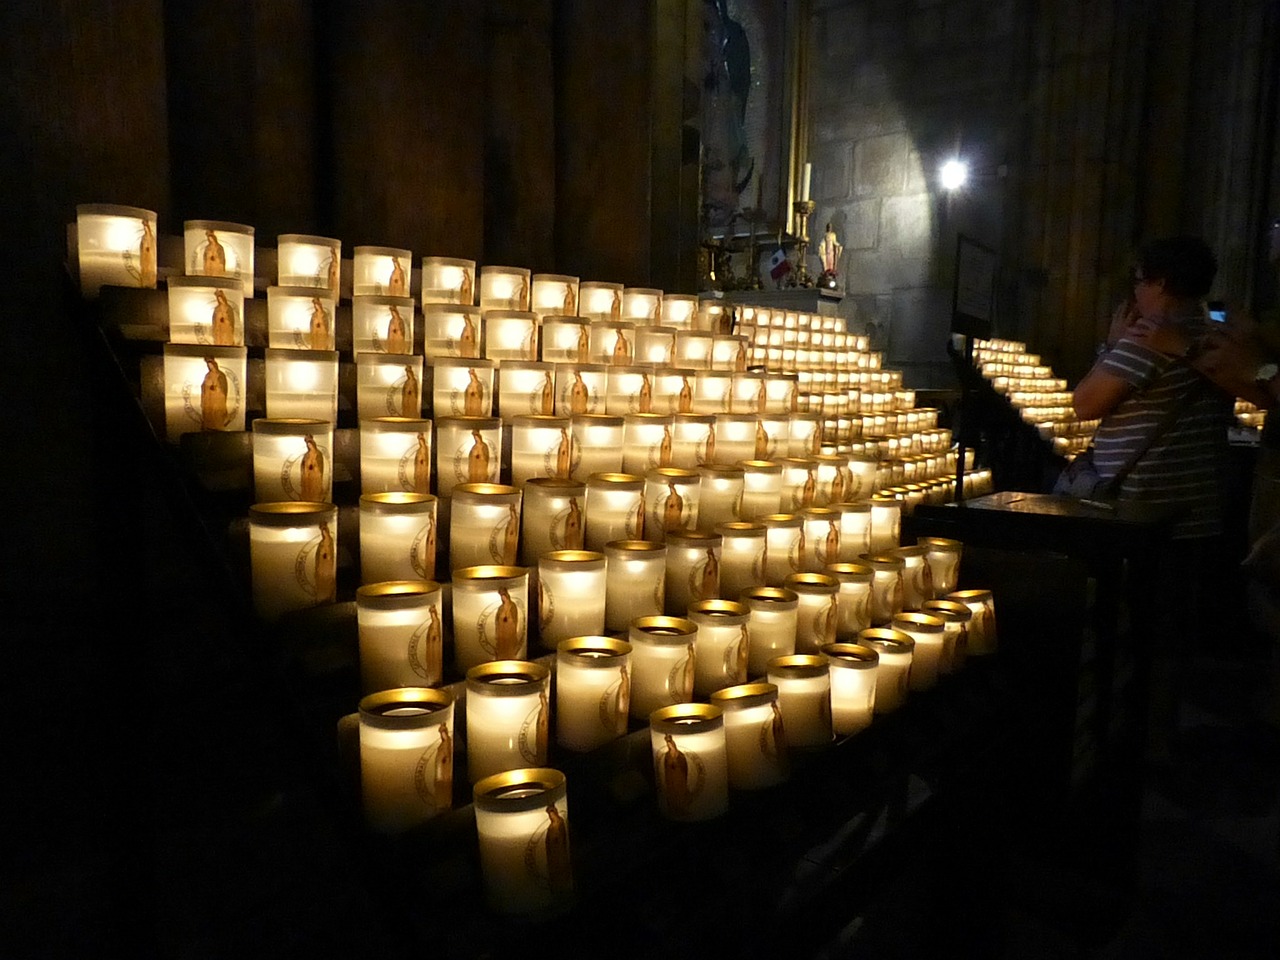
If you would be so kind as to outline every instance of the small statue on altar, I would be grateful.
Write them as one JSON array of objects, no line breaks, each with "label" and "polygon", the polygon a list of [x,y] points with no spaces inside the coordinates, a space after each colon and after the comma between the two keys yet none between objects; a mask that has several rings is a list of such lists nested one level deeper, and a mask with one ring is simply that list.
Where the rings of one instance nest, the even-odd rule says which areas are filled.
[{"label": "small statue on altar", "polygon": [[819,244],[818,252],[823,265],[823,270],[818,279],[817,284],[818,288],[836,289],[838,285],[837,274],[840,258],[844,248],[838,239],[831,223],[827,222],[823,238]]}]

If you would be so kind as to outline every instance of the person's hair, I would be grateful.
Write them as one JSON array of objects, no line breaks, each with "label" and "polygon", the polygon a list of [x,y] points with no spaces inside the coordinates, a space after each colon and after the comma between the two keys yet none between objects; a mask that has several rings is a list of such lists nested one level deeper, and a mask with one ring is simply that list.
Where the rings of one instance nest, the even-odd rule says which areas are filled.
[{"label": "person's hair", "polygon": [[1164,280],[1166,291],[1174,297],[1202,299],[1208,295],[1218,268],[1217,260],[1207,243],[1198,236],[1178,236],[1148,241],[1139,252],[1136,265],[1146,280]]}]

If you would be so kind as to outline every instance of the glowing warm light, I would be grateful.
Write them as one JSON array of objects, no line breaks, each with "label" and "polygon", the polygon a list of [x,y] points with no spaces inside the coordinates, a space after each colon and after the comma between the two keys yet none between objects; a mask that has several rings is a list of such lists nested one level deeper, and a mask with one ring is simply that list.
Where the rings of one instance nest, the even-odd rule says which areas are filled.
[{"label": "glowing warm light", "polygon": [[944,190],[951,191],[959,189],[967,182],[968,174],[968,166],[964,161],[953,158],[943,163],[939,171],[940,184]]}]

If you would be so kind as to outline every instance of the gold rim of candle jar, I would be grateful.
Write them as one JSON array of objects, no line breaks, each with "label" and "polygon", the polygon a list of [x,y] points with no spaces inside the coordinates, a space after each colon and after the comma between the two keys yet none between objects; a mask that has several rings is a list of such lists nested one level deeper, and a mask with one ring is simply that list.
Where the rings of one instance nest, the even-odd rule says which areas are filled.
[{"label": "gold rim of candle jar", "polygon": [[923,612],[905,611],[894,615],[891,622],[891,628],[908,632],[903,628],[898,626],[899,623],[910,624],[910,629],[925,633],[941,633],[945,631],[945,623],[942,619]]},{"label": "gold rim of candle jar", "polygon": [[[455,415],[436,418],[437,434],[440,427],[447,425],[457,427],[464,431],[477,430],[492,430],[501,428],[501,421],[500,417]],[[381,356],[375,355],[361,354],[362,358],[366,356]]]},{"label": "gold rim of candle jar", "polygon": [[426,507],[437,503],[437,496],[404,491],[386,491],[376,493],[362,494],[359,502],[361,510],[377,514],[397,514],[427,512],[427,510],[415,511],[404,509],[411,506]]},{"label": "gold rim of candle jar", "polygon": [[606,636],[591,635],[570,638],[560,641],[557,647],[557,655],[563,655],[571,659],[575,667],[590,668],[617,667],[619,658],[627,656],[632,652],[632,644],[626,641]]},{"label": "gold rim of candle jar", "polygon": [[[293,436],[301,434],[300,427],[317,427],[332,428],[332,422],[325,420],[306,418],[255,418],[251,424],[251,432],[274,436]],[[322,432],[318,430],[313,432]]]},{"label": "gold rim of candle jar", "polygon": [[840,512],[832,507],[822,506],[811,506],[800,509],[800,516],[804,519],[826,519],[829,521],[840,518]]},{"label": "gold rim of candle jar", "polygon": [[542,689],[550,675],[550,667],[535,661],[513,660],[496,660],[482,663],[467,670],[465,678],[468,694],[499,697],[527,696],[536,690]]},{"label": "gold rim of candle jar", "polygon": [[745,472],[743,468],[739,466],[718,464],[701,464],[696,470],[702,478],[722,478],[735,479],[744,478]]},{"label": "gold rim of candle jar", "polygon": [[803,519],[800,515],[794,514],[774,514],[760,518],[760,522],[764,523],[767,529],[780,528],[786,529],[803,527]]},{"label": "gold rim of candle jar", "polygon": [[709,695],[709,699],[724,711],[765,705],[776,700],[778,695],[777,685],[769,682],[759,681],[750,683],[739,684],[714,691]]},{"label": "gold rim of candle jar", "polygon": [[604,550],[607,557],[610,552],[626,555],[631,558],[650,559],[666,555],[666,545],[655,541],[639,540],[614,540],[606,543]]},{"label": "gold rim of candle jar", "polygon": [[[366,418],[360,421],[360,430],[374,432],[394,432],[398,433],[413,432],[425,432],[430,431],[433,421],[427,418],[387,417]],[[410,425],[418,425],[418,430],[411,430]]]},{"label": "gold rim of candle jar", "polygon": [[870,513],[871,505],[868,500],[858,500],[856,501],[844,501],[831,505],[831,508],[836,510],[841,513]]},{"label": "gold rim of candle jar", "polygon": [[[264,358],[269,365],[275,360],[279,361],[333,363],[339,360],[339,352],[335,350],[321,350],[268,347],[264,350]],[[285,419],[283,418],[261,418],[265,419]]]},{"label": "gold rim of candle jar", "polygon": [[473,786],[473,802],[476,808],[488,813],[511,814],[541,810],[565,797],[567,783],[564,772],[550,768],[540,767],[515,769],[491,775],[480,780]]},{"label": "gold rim of candle jar", "polygon": [[769,605],[771,609],[787,610],[797,608],[799,601],[799,596],[796,592],[784,587],[758,586],[745,590],[740,594],[741,600],[749,605],[753,601]]},{"label": "gold rim of candle jar", "polygon": [[[617,427],[624,426],[624,416],[595,413],[583,413],[581,414],[573,414],[570,418],[573,424],[582,424],[586,426]],[[599,474],[603,476],[611,476],[615,474]],[[621,476],[631,476],[625,474]]]},{"label": "gold rim of candle jar", "polygon": [[514,426],[530,426],[547,428],[554,427],[568,430],[571,425],[571,418],[567,416],[540,414],[518,414],[510,418],[510,423]]},{"label": "gold rim of candle jar", "polygon": [[529,568],[509,565],[476,565],[474,566],[461,568],[453,572],[452,579],[453,586],[484,586],[488,584],[496,585],[506,582],[516,581],[527,578]]},{"label": "gold rim of candle jar", "polygon": [[338,303],[338,297],[330,292],[330,287],[315,287],[291,285],[275,285],[268,288],[269,303],[273,290],[276,297],[295,298],[311,300],[315,299],[334,304]]},{"label": "gold rim of candle jar", "polygon": [[740,460],[736,462],[738,466],[743,467],[744,473],[749,472],[756,474],[779,475],[782,473],[782,465],[779,461],[765,460]]},{"label": "gold rim of candle jar", "polygon": [[827,660],[823,657],[810,654],[794,654],[770,659],[766,664],[766,675],[773,674],[790,679],[807,679],[829,674],[829,666]]},{"label": "gold rim of candle jar", "polygon": [[[243,291],[243,282],[236,278],[220,276],[194,275],[173,276],[166,280],[167,287],[192,289],[207,288],[221,289],[230,292]],[[326,288],[305,288],[311,290],[322,289]]]},{"label": "gold rim of candle jar", "polygon": [[839,642],[822,645],[818,651],[829,660],[829,665],[838,669],[854,669],[861,670],[872,669],[878,665],[879,655],[875,649],[864,644],[856,643]]},{"label": "gold rim of candle jar", "polygon": [[356,595],[357,605],[382,609],[398,609],[411,607],[416,605],[415,601],[439,593],[442,587],[439,582],[431,580],[397,580],[363,585],[357,588]]},{"label": "gold rim of candle jar", "polygon": [[589,475],[585,483],[589,486],[594,485],[598,487],[614,490],[639,492],[643,490],[644,478],[633,474],[609,472],[600,472]]},{"label": "gold rim of candle jar", "polygon": [[913,651],[915,644],[914,638],[901,631],[886,627],[872,627],[862,630],[858,635],[858,643],[876,649],[878,653],[905,654]]},{"label": "gold rim of candle jar", "polygon": [[993,594],[991,590],[987,589],[965,589],[951,592],[941,599],[950,600],[964,603],[967,602],[985,602],[993,599]]},{"label": "gold rim of candle jar", "polygon": [[625,424],[665,424],[674,426],[674,419],[675,415],[668,413],[639,412],[621,415]]},{"label": "gold rim of candle jar", "polygon": [[877,571],[901,571],[905,569],[905,559],[892,554],[860,554],[860,560]]},{"label": "gold rim of candle jar", "polygon": [[713,530],[723,538],[727,537],[766,537],[768,528],[762,523],[749,521],[729,521],[717,525]]},{"label": "gold rim of candle jar", "polygon": [[455,485],[452,489],[452,495],[454,499],[473,499],[477,501],[492,497],[501,497],[520,494],[520,490],[513,486],[488,482],[475,482]]},{"label": "gold rim of candle jar", "polygon": [[[664,615],[654,615],[634,619],[629,628],[629,636],[634,632],[638,631],[645,641],[665,645],[686,645],[693,642],[697,634],[697,625],[687,618]],[[631,635],[632,642],[640,638]]]},{"label": "gold rim of candle jar", "polygon": [[829,563],[824,567],[824,571],[841,583],[847,582],[868,583],[874,579],[874,568],[865,564],[850,562]]},{"label": "gold rim of candle jar", "polygon": [[957,622],[966,623],[971,621],[973,613],[966,603],[941,599],[931,599],[924,602],[921,606],[921,611],[938,617],[946,622]]},{"label": "gold rim of candle jar", "polygon": [[731,600],[714,598],[690,603],[687,608],[687,617],[695,623],[694,614],[707,618],[708,623],[722,623],[730,625],[750,617],[751,609],[747,604]]},{"label": "gold rim of candle jar", "polygon": [[672,480],[682,480],[691,482],[699,480],[700,476],[697,471],[673,467],[658,467],[647,470],[645,476],[646,480],[659,477]]},{"label": "gold rim of candle jar", "polygon": [[700,703],[678,703],[659,708],[650,714],[649,723],[652,730],[660,734],[692,734],[710,732],[723,726],[723,711],[715,705]]},{"label": "gold rim of candle jar", "polygon": [[558,569],[599,569],[605,567],[606,559],[604,552],[571,549],[567,550],[550,551],[539,556],[538,565],[549,564]]},{"label": "gold rim of candle jar", "polygon": [[788,575],[784,581],[784,586],[797,593],[816,594],[829,594],[839,591],[839,581],[834,577],[824,574],[812,572],[801,572]]},{"label": "gold rim of candle jar", "polygon": [[572,496],[582,494],[586,488],[585,482],[561,478],[537,477],[528,479],[525,483],[526,494],[531,485],[538,490],[544,491],[550,494],[560,494]]},{"label": "gold rim of candle jar", "polygon": [[303,501],[280,501],[252,504],[249,509],[249,520],[268,526],[287,527],[300,526],[299,518],[309,516],[316,518],[324,517],[326,522],[337,515],[337,506],[327,502]]},{"label": "gold rim of candle jar", "polygon": [[708,531],[683,529],[666,533],[666,541],[668,546],[681,541],[688,545],[697,543],[704,545],[721,544],[723,539],[720,534]]},{"label": "gold rim of candle jar", "polygon": [[695,424],[701,426],[713,427],[716,420],[716,415],[712,414],[682,413],[675,413],[675,425],[686,424]]},{"label": "gold rim of candle jar", "polygon": [[[438,713],[453,704],[454,698],[447,690],[423,687],[402,687],[373,693],[359,700],[358,709],[362,722],[384,729],[412,729],[421,725],[424,714]],[[405,715],[396,715],[389,712],[414,707],[421,708],[422,712]]]},{"label": "gold rim of candle jar", "polygon": [[903,546],[892,548],[891,553],[904,559],[915,558],[919,558],[923,559],[927,557],[928,548],[917,545],[915,546]]}]

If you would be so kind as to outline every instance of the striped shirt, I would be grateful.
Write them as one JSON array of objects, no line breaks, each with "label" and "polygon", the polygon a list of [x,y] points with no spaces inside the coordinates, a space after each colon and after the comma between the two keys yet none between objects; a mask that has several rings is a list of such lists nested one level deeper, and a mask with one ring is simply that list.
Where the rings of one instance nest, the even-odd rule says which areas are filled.
[{"label": "striped shirt", "polygon": [[1227,457],[1227,434],[1234,401],[1202,378],[1184,362],[1172,359],[1134,342],[1122,340],[1099,360],[1102,369],[1132,385],[1133,393],[1101,421],[1094,438],[1096,467],[1103,478],[1114,477],[1134,450],[1157,431],[1163,415],[1191,391],[1197,393],[1143,455],[1120,486],[1119,499],[1177,506],[1179,513],[1171,535],[1175,539],[1212,537],[1222,532],[1223,509],[1220,474]]}]

